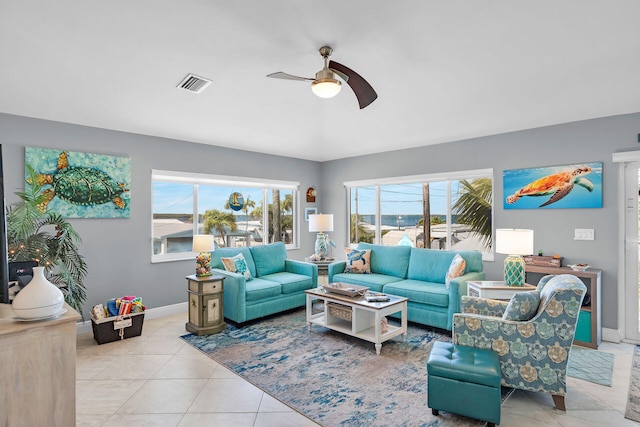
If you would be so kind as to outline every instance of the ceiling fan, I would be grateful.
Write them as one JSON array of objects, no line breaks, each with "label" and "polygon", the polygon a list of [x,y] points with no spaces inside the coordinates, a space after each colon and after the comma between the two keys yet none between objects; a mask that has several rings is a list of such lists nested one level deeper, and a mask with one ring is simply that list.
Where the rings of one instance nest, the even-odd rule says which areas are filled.
[{"label": "ceiling fan", "polygon": [[340,92],[341,86],[340,80],[336,79],[336,75],[346,82],[354,92],[358,100],[360,110],[371,104],[377,98],[377,94],[368,82],[356,72],[345,66],[329,59],[333,49],[328,46],[324,46],[319,49],[320,54],[324,59],[324,68],[316,73],[315,78],[309,78],[296,76],[282,72],[277,72],[266,75],[267,77],[312,82],[312,91],[318,96],[324,98],[329,98],[335,96]]}]

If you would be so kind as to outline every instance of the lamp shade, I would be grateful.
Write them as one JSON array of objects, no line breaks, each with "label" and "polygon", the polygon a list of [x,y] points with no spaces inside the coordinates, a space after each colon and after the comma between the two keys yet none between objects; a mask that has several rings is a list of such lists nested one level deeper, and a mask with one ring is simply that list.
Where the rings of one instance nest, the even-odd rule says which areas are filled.
[{"label": "lamp shade", "polygon": [[313,214],[309,216],[309,232],[324,232],[333,231],[333,214]]},{"label": "lamp shade", "polygon": [[208,235],[193,235],[193,246],[192,250],[195,252],[211,252],[214,248],[214,236],[210,234]]},{"label": "lamp shade", "polygon": [[496,229],[496,252],[501,254],[514,255],[529,255],[533,254],[534,248],[534,234],[533,230],[525,229]]}]

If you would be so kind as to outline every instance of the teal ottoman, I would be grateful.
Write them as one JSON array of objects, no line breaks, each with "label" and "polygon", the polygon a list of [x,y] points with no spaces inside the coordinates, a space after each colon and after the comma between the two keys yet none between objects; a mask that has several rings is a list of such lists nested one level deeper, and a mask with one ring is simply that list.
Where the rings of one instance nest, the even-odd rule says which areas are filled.
[{"label": "teal ottoman", "polygon": [[499,356],[492,350],[456,345],[451,343],[436,341],[433,346],[427,362],[428,384],[428,406],[432,409],[432,413],[437,416],[440,410],[473,418],[488,422],[490,427],[500,423],[500,405],[501,401]]}]

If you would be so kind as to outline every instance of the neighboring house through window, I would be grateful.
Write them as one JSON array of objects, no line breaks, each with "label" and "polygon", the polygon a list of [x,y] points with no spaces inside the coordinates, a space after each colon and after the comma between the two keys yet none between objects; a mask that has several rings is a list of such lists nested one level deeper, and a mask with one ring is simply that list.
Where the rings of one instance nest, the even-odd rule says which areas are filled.
[{"label": "neighboring house through window", "polygon": [[189,258],[193,256],[192,245],[193,234],[214,234],[216,247],[229,247],[252,246],[281,241],[289,248],[298,247],[298,226],[297,222],[299,183],[290,182],[219,176],[178,172],[153,170],[152,175],[152,261],[157,262]]}]

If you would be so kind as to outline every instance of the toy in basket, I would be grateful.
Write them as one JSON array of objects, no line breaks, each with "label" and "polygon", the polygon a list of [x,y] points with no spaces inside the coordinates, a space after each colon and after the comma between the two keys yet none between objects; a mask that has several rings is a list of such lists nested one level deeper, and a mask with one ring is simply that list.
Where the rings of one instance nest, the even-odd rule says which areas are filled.
[{"label": "toy in basket", "polygon": [[145,311],[146,307],[142,305],[142,301],[140,297],[130,296],[126,296],[121,298],[109,300],[106,308],[101,304],[94,306],[91,312],[92,327],[95,340],[100,344],[121,340],[141,335]]}]

